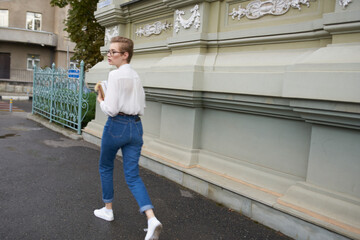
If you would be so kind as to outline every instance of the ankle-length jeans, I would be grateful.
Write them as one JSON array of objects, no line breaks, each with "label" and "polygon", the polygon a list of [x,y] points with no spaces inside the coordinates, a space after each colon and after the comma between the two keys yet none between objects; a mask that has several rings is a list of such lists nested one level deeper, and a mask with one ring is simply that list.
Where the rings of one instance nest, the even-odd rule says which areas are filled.
[{"label": "ankle-length jeans", "polygon": [[118,115],[114,117],[109,117],[104,127],[101,145],[101,151],[100,156],[99,169],[102,187],[102,196],[104,203],[109,203],[113,201],[114,194],[113,185],[113,178],[114,160],[119,149],[122,150],[124,175],[127,185],[135,198],[140,208],[140,212],[142,213],[147,210],[154,208],[149,197],[148,193],[142,180],[139,175],[139,164],[138,164],[143,143],[142,134],[143,136],[143,130],[141,121],[138,116],[128,116]]}]

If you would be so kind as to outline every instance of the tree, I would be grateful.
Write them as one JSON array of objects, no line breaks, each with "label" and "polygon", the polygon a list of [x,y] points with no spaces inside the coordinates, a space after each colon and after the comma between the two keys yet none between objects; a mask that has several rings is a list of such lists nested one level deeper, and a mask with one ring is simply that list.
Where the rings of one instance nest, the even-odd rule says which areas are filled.
[{"label": "tree", "polygon": [[62,8],[70,4],[70,9],[68,12],[68,17],[64,21],[66,27],[64,30],[69,33],[69,37],[72,42],[76,43],[75,52],[74,56],[70,59],[79,61],[83,60],[85,63],[85,69],[89,69],[97,63],[103,60],[103,56],[101,55],[100,48],[103,44],[104,35],[105,29],[97,22],[95,18],[94,13],[96,9],[98,1],[90,0],[51,0],[51,6],[57,6]]}]

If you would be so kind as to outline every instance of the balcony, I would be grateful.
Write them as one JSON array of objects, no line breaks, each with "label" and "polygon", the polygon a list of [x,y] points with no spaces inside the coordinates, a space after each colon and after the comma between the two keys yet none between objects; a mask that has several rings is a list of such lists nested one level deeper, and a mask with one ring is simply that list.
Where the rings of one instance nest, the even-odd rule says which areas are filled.
[{"label": "balcony", "polygon": [[35,44],[43,46],[49,46],[56,47],[57,45],[57,35],[53,33],[49,32],[40,31],[36,31],[24,29],[8,27],[0,27],[0,41],[14,42],[25,43]]},{"label": "balcony", "polygon": [[15,82],[32,83],[33,81],[33,71],[31,71],[24,69],[12,69],[14,68],[10,69],[10,77],[9,79],[5,78],[0,78],[0,82],[6,81],[7,82]]}]

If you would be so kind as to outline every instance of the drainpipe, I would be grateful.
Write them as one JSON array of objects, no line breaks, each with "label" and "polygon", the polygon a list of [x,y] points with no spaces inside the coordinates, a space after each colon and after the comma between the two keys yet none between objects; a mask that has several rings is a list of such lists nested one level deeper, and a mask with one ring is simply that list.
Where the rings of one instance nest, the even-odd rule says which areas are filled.
[{"label": "drainpipe", "polygon": [[67,55],[66,62],[67,60],[66,64],[68,70],[69,68],[69,45],[67,45]]}]

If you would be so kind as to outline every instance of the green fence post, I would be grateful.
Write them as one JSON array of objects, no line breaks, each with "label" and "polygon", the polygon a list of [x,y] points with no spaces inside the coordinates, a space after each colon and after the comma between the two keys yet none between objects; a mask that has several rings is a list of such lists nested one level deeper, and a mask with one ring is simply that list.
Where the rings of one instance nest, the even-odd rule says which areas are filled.
[{"label": "green fence post", "polygon": [[82,114],[82,106],[83,90],[84,72],[84,61],[81,61],[80,66],[79,86],[78,104],[78,127],[77,132],[80,136],[81,132],[81,128]]},{"label": "green fence post", "polygon": [[53,101],[53,93],[54,81],[55,67],[55,63],[53,63],[52,66],[51,82],[51,90],[50,92],[51,96],[50,109],[50,122],[52,122],[52,117]]},{"label": "green fence post", "polygon": [[34,114],[34,109],[35,95],[35,91],[34,91],[36,88],[36,71],[37,69],[35,64],[34,63],[33,70],[33,91],[32,106],[32,114]]}]

